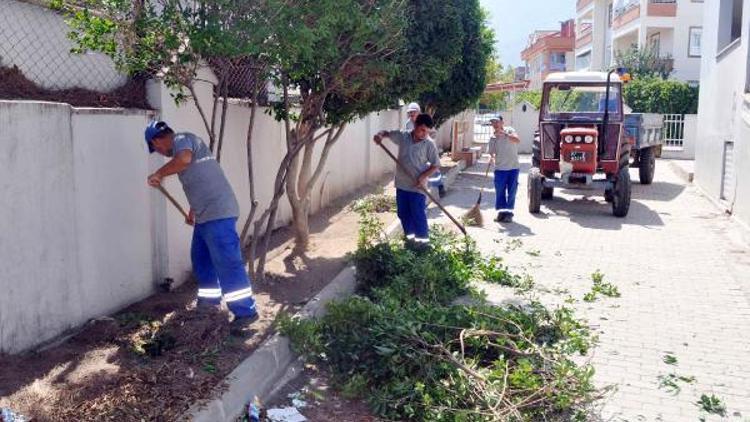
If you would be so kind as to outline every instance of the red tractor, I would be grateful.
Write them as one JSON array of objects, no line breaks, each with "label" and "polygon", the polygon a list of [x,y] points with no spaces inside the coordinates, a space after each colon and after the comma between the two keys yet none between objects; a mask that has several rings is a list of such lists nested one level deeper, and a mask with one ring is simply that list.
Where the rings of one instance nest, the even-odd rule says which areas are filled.
[{"label": "red tractor", "polygon": [[544,83],[538,135],[534,139],[532,165],[528,180],[529,212],[538,214],[542,199],[552,199],[554,187],[604,191],[605,200],[612,203],[612,213],[618,217],[625,217],[629,211],[631,195],[631,183],[629,171],[633,138],[625,132],[622,92],[623,79],[614,70],[610,72],[572,72],[551,74]]}]

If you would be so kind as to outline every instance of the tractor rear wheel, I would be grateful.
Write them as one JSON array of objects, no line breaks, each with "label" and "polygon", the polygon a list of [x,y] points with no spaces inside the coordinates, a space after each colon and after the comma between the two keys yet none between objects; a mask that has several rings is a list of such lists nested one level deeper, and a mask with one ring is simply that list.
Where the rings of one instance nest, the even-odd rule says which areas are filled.
[{"label": "tractor rear wheel", "polygon": [[652,183],[654,178],[655,172],[656,159],[653,146],[648,148],[645,148],[639,151],[639,180],[641,184],[648,185]]},{"label": "tractor rear wheel", "polygon": [[541,204],[543,187],[543,177],[538,168],[532,168],[529,173],[528,180],[528,189],[529,211],[530,213],[535,214],[539,213]]},{"label": "tractor rear wheel", "polygon": [[628,167],[622,167],[618,172],[612,191],[612,205],[613,215],[620,218],[627,216],[629,210],[631,198],[631,181]]}]

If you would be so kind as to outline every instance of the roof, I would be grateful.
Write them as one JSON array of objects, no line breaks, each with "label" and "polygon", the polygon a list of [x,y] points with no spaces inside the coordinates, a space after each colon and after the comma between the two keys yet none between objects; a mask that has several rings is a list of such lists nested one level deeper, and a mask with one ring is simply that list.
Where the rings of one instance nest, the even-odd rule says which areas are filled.
[{"label": "roof", "polygon": [[526,90],[530,84],[530,80],[524,80],[520,81],[506,83],[496,83],[488,84],[485,89],[485,92],[498,92],[521,91]]},{"label": "roof", "polygon": [[[545,80],[545,82],[553,82],[557,83],[572,82],[607,82],[607,72],[559,72],[549,74]],[[620,83],[621,81],[619,76],[614,72],[609,80],[613,83]]]}]

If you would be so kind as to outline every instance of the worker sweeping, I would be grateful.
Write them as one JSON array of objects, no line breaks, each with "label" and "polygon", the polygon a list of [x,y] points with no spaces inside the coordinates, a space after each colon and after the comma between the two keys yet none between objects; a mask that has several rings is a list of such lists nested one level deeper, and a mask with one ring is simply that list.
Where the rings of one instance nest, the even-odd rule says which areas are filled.
[{"label": "worker sweeping", "polygon": [[[408,117],[404,125],[404,131],[410,132],[414,130],[416,118],[421,114],[421,107],[417,102],[413,102],[408,105],[406,111]],[[440,199],[443,198],[446,194],[443,177],[439,169],[429,178],[429,186],[437,188]],[[437,135],[437,131],[433,128],[430,128],[429,135],[433,143]]]},{"label": "worker sweeping", "polygon": [[513,128],[504,125],[503,116],[497,115],[491,118],[490,122],[493,128],[493,134],[489,140],[488,151],[495,163],[494,178],[494,183],[496,194],[495,210],[498,212],[496,222],[512,222],[514,214],[515,199],[517,191],[520,168],[518,149],[520,139]]},{"label": "worker sweeping", "polygon": [[398,148],[398,161],[402,164],[398,166],[395,178],[397,209],[397,214],[402,226],[408,247],[418,249],[425,247],[429,242],[429,230],[426,209],[426,197],[423,192],[429,179],[439,168],[439,156],[436,145],[429,139],[429,132],[433,125],[433,120],[429,114],[421,114],[416,117],[413,131],[380,131],[374,137],[375,143],[381,144],[384,137],[390,139]]},{"label": "worker sweeping", "polygon": [[202,139],[191,133],[176,133],[163,121],[154,121],[145,129],[145,139],[150,153],[157,152],[172,159],[147,178],[149,186],[160,187],[164,178],[176,174],[182,184],[190,206],[186,223],[194,226],[191,250],[193,270],[198,281],[197,307],[203,309],[218,308],[222,295],[230,311],[235,315],[230,325],[231,332],[236,335],[244,334],[252,323],[259,319],[249,277],[245,269],[236,224],[239,214],[239,207],[234,193],[223,171]]}]

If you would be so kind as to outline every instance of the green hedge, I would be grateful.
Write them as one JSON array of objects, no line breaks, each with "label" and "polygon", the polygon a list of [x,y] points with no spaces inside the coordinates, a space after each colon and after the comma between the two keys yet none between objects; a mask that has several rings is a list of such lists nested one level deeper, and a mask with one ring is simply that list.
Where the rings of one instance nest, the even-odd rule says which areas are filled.
[{"label": "green hedge", "polygon": [[676,114],[697,114],[699,88],[690,86],[686,83],[674,80],[666,80],[658,78],[644,78],[642,79],[635,79],[626,85],[624,89],[624,101],[632,108],[634,112],[647,113]]}]

